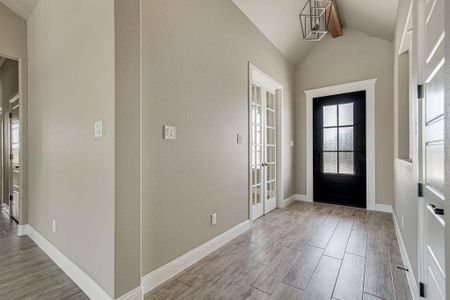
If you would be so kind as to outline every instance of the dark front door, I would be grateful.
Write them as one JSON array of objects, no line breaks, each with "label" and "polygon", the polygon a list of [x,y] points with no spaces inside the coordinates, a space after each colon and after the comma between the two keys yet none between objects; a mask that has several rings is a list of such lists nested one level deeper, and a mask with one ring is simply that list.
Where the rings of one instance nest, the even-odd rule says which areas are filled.
[{"label": "dark front door", "polygon": [[365,91],[317,98],[314,99],[313,112],[313,150],[314,160],[313,164],[314,184],[314,201],[346,205],[366,208],[366,156]]}]

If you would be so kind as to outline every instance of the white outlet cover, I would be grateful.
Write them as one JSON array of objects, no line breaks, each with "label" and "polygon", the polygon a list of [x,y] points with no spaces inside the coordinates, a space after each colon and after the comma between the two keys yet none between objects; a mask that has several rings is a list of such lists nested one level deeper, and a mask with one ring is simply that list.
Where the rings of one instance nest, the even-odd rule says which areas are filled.
[{"label": "white outlet cover", "polygon": [[211,216],[211,225],[215,225],[217,222],[217,213],[212,213]]},{"label": "white outlet cover", "polygon": [[52,221],[52,231],[55,232],[57,231],[56,222],[56,221],[54,218]]},{"label": "white outlet cover", "polygon": [[100,121],[95,121],[94,126],[94,137],[97,138],[101,137],[103,136],[102,125],[102,120],[98,120]]},{"label": "white outlet cover", "polygon": [[176,126],[166,125],[164,125],[164,139],[168,139],[175,140],[176,138]]},{"label": "white outlet cover", "polygon": [[290,145],[292,147],[294,147],[294,142],[295,141],[291,140]]}]

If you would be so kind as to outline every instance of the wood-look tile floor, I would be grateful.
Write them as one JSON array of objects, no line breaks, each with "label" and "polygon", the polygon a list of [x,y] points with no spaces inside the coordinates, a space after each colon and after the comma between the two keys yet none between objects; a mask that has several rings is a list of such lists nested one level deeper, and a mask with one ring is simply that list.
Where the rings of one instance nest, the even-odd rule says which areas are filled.
[{"label": "wood-look tile floor", "polygon": [[319,300],[323,299],[358,300],[381,299],[411,299],[405,271],[397,268],[403,266],[391,214],[382,213],[340,206],[316,203],[295,202],[286,208],[274,211],[256,221],[250,230],[208,256],[146,295],[145,299],[295,299]]},{"label": "wood-look tile floor", "polygon": [[43,299],[47,300],[58,299],[76,300],[89,299],[78,287],[28,236],[17,237],[16,233],[17,229],[17,225],[12,221],[0,210],[0,300],[31,299]]}]

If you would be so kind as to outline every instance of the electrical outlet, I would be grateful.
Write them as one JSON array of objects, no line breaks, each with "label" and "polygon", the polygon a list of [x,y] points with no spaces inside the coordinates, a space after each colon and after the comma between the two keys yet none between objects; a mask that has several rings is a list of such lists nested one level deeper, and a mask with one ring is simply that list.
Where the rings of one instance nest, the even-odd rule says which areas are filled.
[{"label": "electrical outlet", "polygon": [[103,136],[102,124],[102,120],[98,120],[100,121],[95,121],[94,126],[94,136],[95,138],[99,138]]},{"label": "electrical outlet", "polygon": [[52,221],[52,230],[55,234],[57,230],[56,220],[54,218]]},{"label": "electrical outlet", "polygon": [[211,216],[211,225],[215,225],[217,222],[217,213],[212,213]]},{"label": "electrical outlet", "polygon": [[401,216],[401,220],[402,230],[404,227],[404,215]]},{"label": "electrical outlet", "polygon": [[166,125],[165,124],[163,128],[164,134],[164,139],[175,140],[176,138],[176,126]]}]

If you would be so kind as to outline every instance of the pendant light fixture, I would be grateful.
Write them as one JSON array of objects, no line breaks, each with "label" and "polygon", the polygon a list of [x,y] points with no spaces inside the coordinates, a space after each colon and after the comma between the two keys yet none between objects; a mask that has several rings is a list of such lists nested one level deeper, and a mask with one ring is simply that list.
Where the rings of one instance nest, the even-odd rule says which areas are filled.
[{"label": "pendant light fixture", "polygon": [[307,41],[320,41],[327,33],[330,20],[331,12],[332,5],[334,4],[333,0],[307,0],[307,1],[301,12],[299,16],[301,25],[303,39]]}]

